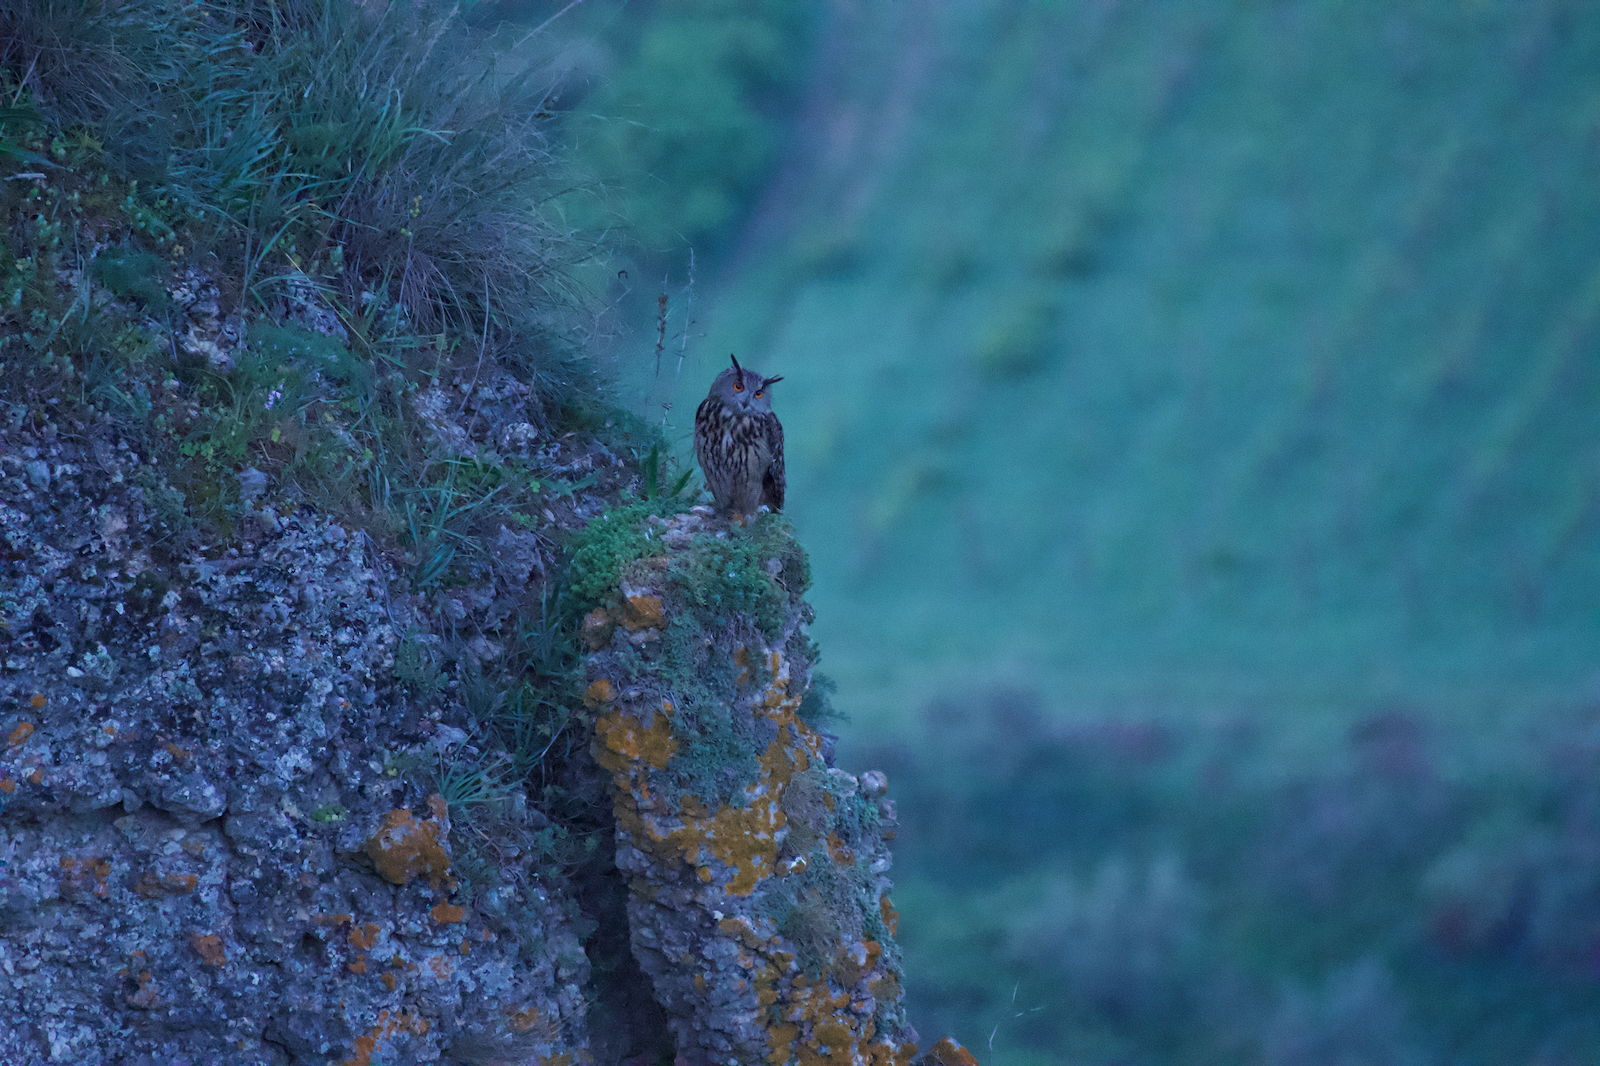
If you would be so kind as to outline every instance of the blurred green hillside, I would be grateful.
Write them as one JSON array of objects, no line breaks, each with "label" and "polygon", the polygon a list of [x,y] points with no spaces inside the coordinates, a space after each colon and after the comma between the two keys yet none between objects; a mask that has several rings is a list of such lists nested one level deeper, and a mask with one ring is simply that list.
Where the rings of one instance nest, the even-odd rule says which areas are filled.
[{"label": "blurred green hillside", "polygon": [[562,65],[576,106],[568,118],[568,138],[597,198],[578,213],[589,226],[617,225],[643,263],[686,270],[691,247],[702,256],[723,251],[776,162],[795,93],[805,72],[815,20],[806,6],[782,0],[627,0],[575,9],[552,7],[553,17],[569,18],[556,40],[568,42]]},{"label": "blurred green hillside", "polygon": [[1600,365],[1600,11],[1573,1],[1269,3],[1165,2],[839,4],[830,9],[791,142],[705,312],[675,409],[687,412],[730,351],[785,380],[776,400],[788,431],[792,513],[817,564],[818,634],[858,730],[888,724],[932,697],[1000,685],[1038,689],[1058,708],[1368,707],[1401,699],[1466,710],[1515,699],[1562,700],[1594,690],[1600,603]]}]

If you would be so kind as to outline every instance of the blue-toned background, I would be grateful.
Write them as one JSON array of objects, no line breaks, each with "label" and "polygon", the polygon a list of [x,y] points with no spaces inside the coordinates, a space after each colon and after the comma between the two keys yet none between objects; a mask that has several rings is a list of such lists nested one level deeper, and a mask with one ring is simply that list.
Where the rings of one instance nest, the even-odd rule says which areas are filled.
[{"label": "blue-toned background", "polygon": [[635,243],[609,285],[624,398],[687,451],[690,412],[731,351],[770,375],[788,436],[790,514],[815,564],[816,638],[837,688],[845,762],[886,764],[905,816],[897,869],[914,1017],[1005,1063],[1593,1063],[1600,1054],[1600,670],[1600,10],[1573,0],[1084,0],[1070,3],[847,0],[818,4],[665,1],[579,7],[554,24],[572,147],[594,185],[578,224],[619,226]]}]

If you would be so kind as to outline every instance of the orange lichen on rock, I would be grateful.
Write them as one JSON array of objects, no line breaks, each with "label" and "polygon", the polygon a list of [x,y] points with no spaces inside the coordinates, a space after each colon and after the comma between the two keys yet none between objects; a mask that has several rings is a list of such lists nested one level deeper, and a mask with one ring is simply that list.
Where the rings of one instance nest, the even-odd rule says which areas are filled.
[{"label": "orange lichen on rock", "polygon": [[895,1047],[885,1043],[873,1043],[866,1048],[868,1062],[873,1066],[908,1066],[918,1053],[918,1045],[914,1043],[905,1043]]},{"label": "orange lichen on rock", "polygon": [[678,751],[678,743],[672,735],[670,720],[665,711],[655,712],[650,728],[646,729],[638,718],[622,710],[617,710],[601,716],[595,726],[598,743],[595,749],[596,758],[602,766],[615,774],[626,769],[630,762],[642,760],[657,769],[665,768]]},{"label": "orange lichen on rock", "polygon": [[602,678],[595,681],[589,685],[583,698],[585,705],[593,710],[616,700],[614,687],[609,680]]},{"label": "orange lichen on rock", "polygon": [[95,897],[104,899],[109,896],[108,878],[110,871],[110,863],[106,858],[94,856],[79,858],[64,855],[59,861],[62,887],[80,891],[89,890]]},{"label": "orange lichen on rock", "polygon": [[374,1052],[381,1043],[397,1036],[411,1035],[422,1036],[427,1034],[431,1027],[427,1019],[413,1011],[403,1011],[392,1014],[387,1010],[381,1010],[378,1016],[378,1023],[367,1033],[355,1039],[352,1056],[339,1062],[339,1066],[371,1066]]},{"label": "orange lichen on rock", "polygon": [[896,1044],[877,1038],[875,1024],[870,1014],[857,1013],[848,990],[833,991],[826,980],[811,982],[797,974],[790,983],[790,993],[780,1010],[781,1018],[768,1025],[768,1062],[773,1066],[794,1062],[802,1066],[841,1066],[868,1063],[878,1066],[907,1066],[918,1050],[913,1043]]},{"label": "orange lichen on rock", "polygon": [[882,946],[875,940],[869,939],[858,944],[852,944],[850,948],[840,953],[833,966],[833,973],[841,983],[847,987],[854,988],[876,970],[878,962],[882,955]]},{"label": "orange lichen on rock", "polygon": [[363,951],[371,949],[376,943],[382,926],[374,923],[367,923],[359,927],[352,928],[348,935],[348,940],[351,946]]},{"label": "orange lichen on rock", "polygon": [[432,908],[430,913],[434,921],[444,924],[457,923],[464,920],[466,916],[466,911],[464,907],[447,903],[439,903]]},{"label": "orange lichen on rock", "polygon": [[447,849],[449,824],[445,817],[443,800],[435,795],[428,800],[435,817],[419,820],[406,808],[393,809],[386,813],[378,830],[367,842],[365,850],[379,873],[393,884],[405,885],[418,876],[426,876],[432,889],[455,885],[449,873],[451,859]]},{"label": "orange lichen on rock", "polygon": [[[893,910],[863,901],[879,911],[848,915],[830,926],[831,947],[797,946],[764,912],[763,901],[779,889],[772,879],[806,870],[807,843],[781,854],[796,838],[783,802],[833,823],[852,801],[844,790],[836,811],[828,766],[826,741],[798,713],[805,686],[790,678],[790,665],[781,653],[752,644],[732,652],[739,677],[725,697],[736,722],[754,718],[754,731],[740,725],[737,738],[753,758],[754,770],[730,791],[698,769],[680,771],[673,759],[716,719],[690,702],[681,722],[630,693],[596,719],[593,749],[597,762],[611,773],[618,842],[643,853],[644,860],[629,859],[633,896],[670,931],[683,935],[685,902],[654,903],[668,885],[712,921],[689,931],[691,950],[659,956],[650,977],[684,999],[708,1034],[694,1053],[729,1046],[741,1061],[764,1057],[774,1066],[908,1066],[917,1049],[898,1035],[904,1023],[900,987],[886,930],[875,925],[879,913],[889,925]],[[839,868],[826,876],[867,886],[865,868],[877,845],[869,833],[856,832],[841,818],[834,829],[816,825],[813,839]],[[796,960],[805,951],[825,956],[809,976]],[[883,944],[861,932],[869,916]],[[716,944],[694,951],[692,937]],[[803,773],[805,794],[790,793]]]},{"label": "orange lichen on rock", "polygon": [[46,697],[42,694],[36,693],[31,696],[29,701],[30,707],[36,709],[44,707],[47,702]]},{"label": "orange lichen on rock", "polygon": [[[138,1009],[153,1010],[158,1006],[160,1001],[154,978],[148,970],[141,968],[149,962],[147,953],[141,950],[131,953],[128,967],[118,971],[117,976],[123,979],[132,981],[136,987],[125,996],[127,1004]],[[133,973],[136,968],[140,970],[137,974]]]},{"label": "orange lichen on rock", "polygon": [[792,1057],[800,1035],[800,1027],[792,1023],[776,1023],[768,1027],[769,1048],[768,1061],[774,1066],[781,1066]]},{"label": "orange lichen on rock", "polygon": [[897,934],[900,917],[898,912],[893,909],[889,897],[885,895],[880,898],[879,904],[880,914],[891,935]]},{"label": "orange lichen on rock", "polygon": [[[35,730],[34,723],[24,721],[17,724],[8,735],[7,741],[8,747],[19,747],[29,739]],[[41,701],[37,706],[42,704],[42,697],[34,697]]]},{"label": "orange lichen on rock", "polygon": [[643,594],[633,594],[626,597],[622,611],[621,623],[632,633],[649,628],[661,628],[665,623],[662,600],[658,596]]},{"label": "orange lichen on rock", "polygon": [[668,836],[690,864],[704,868],[713,858],[734,871],[725,886],[731,895],[748,896],[761,880],[775,873],[778,847],[776,833],[784,824],[785,815],[772,798],[763,796],[744,808],[723,807],[706,820],[689,822]]},{"label": "orange lichen on rock", "polygon": [[925,1066],[977,1066],[977,1060],[970,1051],[950,1038],[946,1036],[931,1048],[923,1060]]},{"label": "orange lichen on rock", "polygon": [[769,784],[776,790],[787,788],[796,773],[803,772],[809,767],[812,757],[807,749],[794,741],[788,724],[781,724],[778,738],[769,744],[760,761],[764,776]]},{"label": "orange lichen on rock", "polygon": [[507,1016],[508,1027],[516,1033],[533,1033],[538,1037],[553,1040],[559,1035],[560,1027],[557,1022],[544,1018],[538,1009],[532,1006],[519,1010],[512,1008],[503,1008]]},{"label": "orange lichen on rock", "polygon": [[190,938],[190,944],[206,966],[219,967],[228,961],[222,939],[218,934],[209,934],[193,933]]},{"label": "orange lichen on rock", "polygon": [[703,882],[714,881],[713,860],[732,870],[724,889],[732,895],[749,896],[764,878],[786,872],[778,867],[778,835],[788,821],[779,800],[795,774],[808,769],[821,744],[793,714],[799,703],[782,693],[788,679],[779,672],[776,697],[769,693],[757,703],[779,726],[778,738],[769,743],[759,760],[760,778],[746,789],[743,806],[728,805],[712,811],[693,793],[681,796],[672,826],[662,830],[650,824],[638,813],[649,806],[644,800],[648,792],[638,761],[663,769],[677,749],[664,713],[658,713],[650,730],[641,730],[638,720],[620,710],[597,720],[596,759],[614,774],[617,786],[615,807],[620,827],[630,832],[638,845],[662,856],[675,849]]},{"label": "orange lichen on rock", "polygon": [[136,989],[126,997],[129,1005],[139,1009],[152,1010],[159,1005],[160,1000],[155,981],[151,973],[147,970],[142,970],[135,977]]}]

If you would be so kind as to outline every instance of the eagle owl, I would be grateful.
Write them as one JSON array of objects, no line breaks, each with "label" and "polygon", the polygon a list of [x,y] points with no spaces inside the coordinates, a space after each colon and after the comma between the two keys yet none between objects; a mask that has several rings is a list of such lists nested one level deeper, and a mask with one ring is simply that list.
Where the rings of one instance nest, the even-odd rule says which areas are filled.
[{"label": "eagle owl", "polygon": [[719,374],[695,414],[694,449],[718,510],[743,515],[752,514],[763,503],[775,512],[783,508],[785,488],[784,446],[782,425],[771,409],[770,387],[782,377],[765,377],[745,369],[730,355],[732,367]]}]

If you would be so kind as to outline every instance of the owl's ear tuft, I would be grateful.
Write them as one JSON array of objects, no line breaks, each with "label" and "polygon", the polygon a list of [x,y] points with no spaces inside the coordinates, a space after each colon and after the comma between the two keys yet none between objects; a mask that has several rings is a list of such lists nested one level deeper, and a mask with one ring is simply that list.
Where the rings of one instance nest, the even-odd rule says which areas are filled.
[{"label": "owl's ear tuft", "polygon": [[765,388],[776,382],[783,380],[783,376],[777,376],[773,377],[763,378],[762,387]]},{"label": "owl's ear tuft", "polygon": [[730,353],[730,358],[733,368],[740,371],[742,374],[742,368],[733,353]]}]

